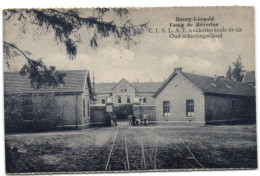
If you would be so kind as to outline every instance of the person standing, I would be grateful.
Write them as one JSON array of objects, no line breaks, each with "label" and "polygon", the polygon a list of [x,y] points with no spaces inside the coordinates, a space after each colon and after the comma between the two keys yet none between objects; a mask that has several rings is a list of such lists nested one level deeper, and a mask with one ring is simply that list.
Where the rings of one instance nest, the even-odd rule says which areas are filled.
[{"label": "person standing", "polygon": [[129,126],[133,125],[132,124],[133,116],[130,112],[130,115],[128,117],[129,122]]},{"label": "person standing", "polygon": [[135,126],[135,122],[136,118],[133,114],[132,121],[132,125]]},{"label": "person standing", "polygon": [[107,113],[107,115],[105,117],[105,122],[107,126],[111,126],[111,117],[109,113]]},{"label": "person standing", "polygon": [[144,114],[143,117],[144,125],[146,126],[147,125],[147,121],[148,119],[147,114]]},{"label": "person standing", "polygon": [[117,126],[117,120],[116,122],[117,119],[115,114],[113,114],[112,117],[113,122],[113,126]]}]

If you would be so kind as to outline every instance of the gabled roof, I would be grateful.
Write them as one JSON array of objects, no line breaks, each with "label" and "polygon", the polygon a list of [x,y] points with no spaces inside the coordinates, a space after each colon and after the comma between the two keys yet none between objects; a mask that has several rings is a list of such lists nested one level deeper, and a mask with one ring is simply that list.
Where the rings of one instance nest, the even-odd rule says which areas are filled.
[{"label": "gabled roof", "polygon": [[246,72],[242,81],[244,83],[255,83],[255,71],[250,71]]},{"label": "gabled roof", "polygon": [[132,84],[128,82],[125,78],[123,78],[111,89],[115,89],[120,83],[124,81],[128,83],[130,86],[134,88]]},{"label": "gabled roof", "polygon": [[134,87],[135,87],[137,93],[153,93],[157,91],[162,84],[162,82],[136,82],[138,83],[134,83]]},{"label": "gabled roof", "polygon": [[64,77],[64,81],[65,83],[64,85],[55,87],[56,88],[50,87],[45,87],[38,89],[31,88],[30,81],[27,76],[22,76],[17,72],[5,72],[4,75],[4,92],[5,94],[18,93],[39,93],[46,92],[61,93],[82,92],[84,91],[85,85],[89,88],[91,88],[90,80],[86,80],[89,79],[88,71],[86,70],[65,71],[58,71],[64,73],[65,73],[67,77]]},{"label": "gabled roof", "polygon": [[255,90],[253,86],[244,83],[238,82],[233,81],[221,78],[216,79],[215,81],[213,77],[205,76],[194,74],[183,72],[173,72],[170,76],[162,85],[156,92],[152,97],[156,97],[172,79],[177,74],[181,76],[187,81],[192,84],[202,92],[205,93],[210,93],[219,94],[230,95],[251,96],[255,96]]},{"label": "gabled roof", "polygon": [[[137,93],[155,93],[162,84],[162,82],[137,82],[133,83],[130,83],[132,87],[134,87]],[[102,93],[106,94],[108,93],[112,93],[114,86],[115,88],[117,84],[115,83],[96,83],[95,86],[95,93],[101,94]]]},{"label": "gabled roof", "polygon": [[94,89],[95,93],[102,93],[106,94],[108,93],[112,93],[112,91],[113,87],[117,84],[115,83],[95,83],[95,85]]}]

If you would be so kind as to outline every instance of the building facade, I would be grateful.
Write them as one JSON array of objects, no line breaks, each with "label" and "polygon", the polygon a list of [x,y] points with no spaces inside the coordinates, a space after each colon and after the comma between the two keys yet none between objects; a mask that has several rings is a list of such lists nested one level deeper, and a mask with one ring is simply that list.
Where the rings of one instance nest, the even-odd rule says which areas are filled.
[{"label": "building facade", "polygon": [[131,83],[127,81],[127,80],[123,78],[117,83],[96,83],[95,86],[94,90],[95,92],[95,96],[98,100],[93,103],[98,104],[106,104],[108,100],[110,102],[108,103],[113,103],[115,107],[116,106],[127,104],[132,104],[136,102],[142,105],[154,105],[154,100],[153,95],[160,86],[163,83],[159,82],[135,82]]},{"label": "building facade", "polygon": [[255,80],[255,71],[247,71],[244,76],[242,81],[243,83],[247,83],[252,85],[255,86],[256,85]]},{"label": "building facade", "polygon": [[254,87],[248,84],[227,80],[222,77],[211,77],[205,76],[182,72],[182,68],[176,68],[169,78],[166,80],[153,96],[155,98],[156,114],[156,121],[160,122],[177,124],[204,125],[211,123],[239,121],[255,121],[255,91]]},{"label": "building facade", "polygon": [[[87,70],[78,70],[76,71],[61,71],[67,75],[64,79],[65,84],[54,87],[43,87],[39,89],[35,89],[31,87],[28,77],[22,76],[17,72],[8,72],[4,73],[4,85],[5,107],[5,118],[6,128],[18,126],[26,128],[28,127],[32,127],[38,123],[47,124],[51,127],[64,128],[82,128],[89,125],[90,121],[90,104],[92,96],[92,90],[89,73]],[[14,101],[11,97],[19,97],[19,101]],[[16,111],[19,107],[22,111]],[[45,119],[45,122],[39,122],[44,119]],[[10,101],[15,103],[7,103]],[[43,111],[40,111],[41,107]],[[40,115],[41,119],[38,119]]]}]

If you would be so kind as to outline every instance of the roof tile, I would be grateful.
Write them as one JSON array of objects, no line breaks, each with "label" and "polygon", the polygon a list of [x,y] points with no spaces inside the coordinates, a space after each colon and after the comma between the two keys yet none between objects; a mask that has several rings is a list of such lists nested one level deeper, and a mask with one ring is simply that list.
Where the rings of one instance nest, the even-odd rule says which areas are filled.
[{"label": "roof tile", "polygon": [[248,84],[234,81],[225,79],[226,78],[219,78],[215,80],[213,77],[206,76],[194,74],[183,72],[173,72],[171,75],[162,85],[156,92],[152,97],[156,97],[171,80],[176,74],[179,74],[193,84],[204,93],[211,93],[229,95],[252,96],[255,96],[255,88],[252,86]]},{"label": "roof tile", "polygon": [[[130,84],[135,88],[137,93],[153,93],[157,91],[160,86],[161,86],[162,82],[135,82]],[[112,93],[113,91],[114,86],[115,88],[116,83],[96,83],[95,86],[95,92],[98,93]]]},{"label": "roof tile", "polygon": [[30,81],[27,76],[22,76],[17,72],[5,72],[4,75],[4,92],[5,94],[14,93],[30,93],[51,92],[56,93],[77,92],[82,92],[84,88],[85,80],[87,76],[88,71],[86,70],[78,70],[72,71],[64,70],[60,70],[60,72],[62,72],[66,74],[66,78],[65,76],[64,79],[65,84],[61,86],[55,87],[49,87],[37,89],[32,88],[30,84]]}]

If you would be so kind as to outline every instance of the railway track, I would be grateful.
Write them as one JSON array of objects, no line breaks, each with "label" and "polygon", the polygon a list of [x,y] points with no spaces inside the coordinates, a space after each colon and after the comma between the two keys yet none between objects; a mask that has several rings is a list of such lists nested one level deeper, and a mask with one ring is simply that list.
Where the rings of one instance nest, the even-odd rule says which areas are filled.
[{"label": "railway track", "polygon": [[[139,130],[137,132],[133,130],[133,136],[137,139],[137,143],[133,146],[134,144],[128,145],[128,141],[129,135],[126,134],[128,130],[124,127],[119,127],[117,131],[114,136],[108,159],[106,165],[105,170],[110,171],[131,170],[136,170],[157,169],[158,158],[159,156],[159,152],[164,152],[157,146],[163,144],[167,146],[169,154],[166,154],[167,160],[172,157],[170,161],[171,167],[168,169],[187,169],[189,168],[194,169],[205,168],[194,155],[191,150],[185,142],[181,139],[174,135],[173,139],[179,141],[176,145],[176,141],[172,141],[172,139],[168,139],[160,137],[157,134],[150,131],[155,138],[153,142],[152,140],[146,136],[152,135],[151,134],[147,135],[147,132]],[[129,153],[132,155],[129,157]],[[136,151],[139,150],[139,152]],[[132,163],[132,165],[129,164]]]},{"label": "railway track", "polygon": [[[171,144],[174,143],[173,141],[165,139],[166,138],[162,139],[162,135],[160,138],[157,134],[150,131],[155,138],[158,139],[157,143],[158,145],[158,143],[167,145],[171,152],[173,152],[177,158],[180,158],[176,161],[177,160],[172,160],[172,162],[175,162],[178,167],[175,169],[190,168],[195,169],[204,168],[204,167],[195,156],[192,152],[190,148],[188,146],[182,139],[175,136],[173,138],[178,140],[180,144],[173,144],[175,145]],[[149,138],[145,139],[145,142],[149,144],[149,146],[145,146],[143,141],[140,138],[140,134],[144,135],[142,136],[147,136],[146,132],[142,131],[142,133],[140,130],[138,135],[136,131],[135,133],[138,138],[142,146],[143,153],[145,153],[145,149],[149,148],[151,144],[150,143]],[[154,155],[154,160],[156,161],[152,161],[156,164],[156,162],[157,150]],[[144,161],[145,163],[145,154],[143,154]],[[156,165],[153,166],[156,168],[150,168],[153,169],[157,169],[156,166]],[[172,153],[168,153],[171,154],[173,154]],[[173,169],[175,168],[170,168]]]},{"label": "railway track", "polygon": [[113,142],[108,159],[105,170],[117,171],[120,170],[130,170],[129,158],[128,157],[127,139],[126,137],[124,128],[118,128],[118,130],[114,137]]},{"label": "railway track", "polygon": [[192,152],[190,148],[188,146],[181,138],[175,137],[180,143],[181,144],[177,144],[173,145],[172,143],[174,143],[170,141],[169,146],[171,148],[178,154],[180,159],[179,161],[181,164],[182,168],[189,168],[196,169],[205,168],[198,160]]}]

